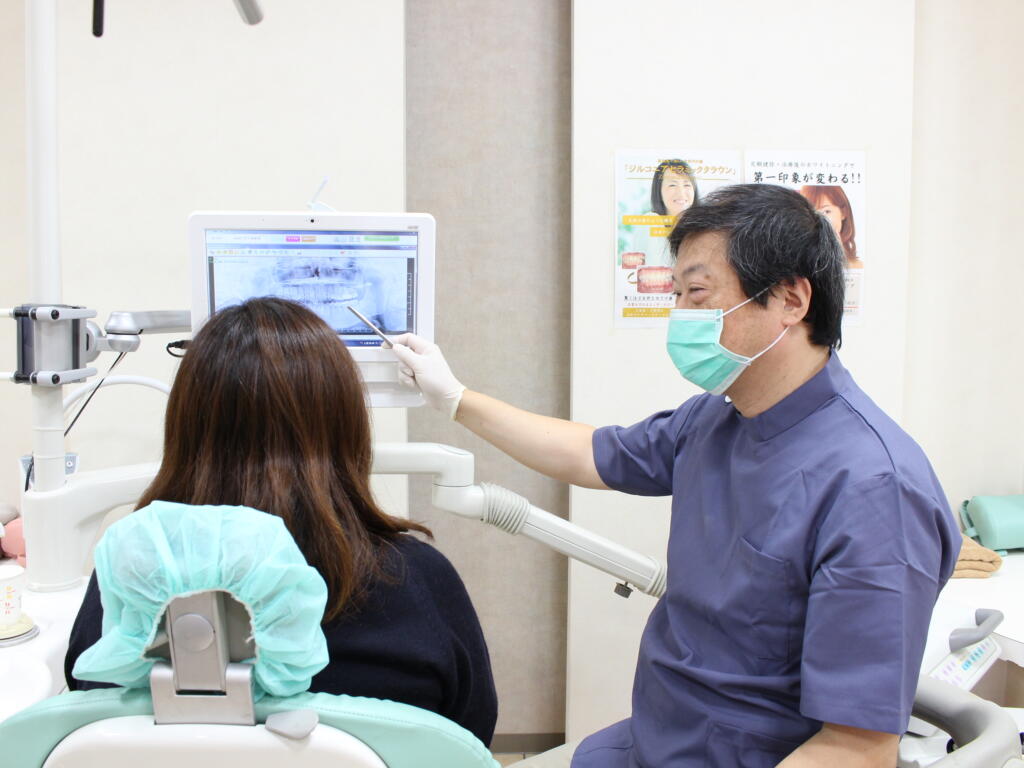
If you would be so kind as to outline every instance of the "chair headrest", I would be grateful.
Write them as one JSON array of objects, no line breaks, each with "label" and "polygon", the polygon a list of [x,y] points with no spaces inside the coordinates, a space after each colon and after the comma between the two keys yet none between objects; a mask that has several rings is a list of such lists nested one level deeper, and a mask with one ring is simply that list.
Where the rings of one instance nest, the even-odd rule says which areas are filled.
[{"label": "chair headrest", "polygon": [[80,656],[72,672],[77,679],[113,683],[127,687],[147,687],[154,659],[147,657],[146,649],[152,646],[167,605],[173,598],[206,590],[220,590],[230,593],[249,613],[256,650],[253,674],[257,698],[264,693],[284,697],[307,691],[312,677],[328,662],[326,640],[320,625],[327,599],[327,586],[318,572],[308,565],[280,518],[246,507],[188,505],[157,501],[112,525],[96,547],[95,562],[104,613],[102,638]]}]

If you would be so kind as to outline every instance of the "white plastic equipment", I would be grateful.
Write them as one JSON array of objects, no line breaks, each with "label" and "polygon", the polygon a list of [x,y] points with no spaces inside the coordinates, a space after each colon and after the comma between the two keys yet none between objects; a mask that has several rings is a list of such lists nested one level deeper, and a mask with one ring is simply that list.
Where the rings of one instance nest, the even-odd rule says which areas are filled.
[{"label": "white plastic equipment", "polygon": [[[381,759],[366,745],[345,732],[320,726],[298,746],[269,731],[262,725],[245,728],[220,725],[154,725],[152,717],[131,716],[100,721],[81,728],[61,742],[44,764],[44,768],[136,768],[141,765],[151,768],[181,768],[184,762],[190,768],[221,768],[238,765],[248,768],[289,765],[304,768],[388,768]],[[301,763],[296,753],[301,747]]]},{"label": "white plastic equipment", "polygon": [[916,694],[913,713],[915,720],[928,722],[951,736],[958,748],[945,756],[945,738],[941,739],[943,747],[939,755],[911,760],[901,743],[900,768],[1024,768],[1024,760],[1021,756],[1021,743],[1017,723],[1005,710],[993,703],[984,700],[955,685],[922,675]]},{"label": "white plastic equipment", "polygon": [[[1024,664],[1024,606],[1020,599],[1020,585],[1024,577],[1024,554],[1012,553],[1004,559],[1002,567],[987,579],[952,579],[940,594],[933,612],[922,662],[922,676],[943,682],[964,692],[972,691],[998,660],[1019,665]],[[947,729],[932,721],[926,722],[915,714],[900,745],[900,768],[921,768],[932,765],[944,757],[950,736]],[[1024,710],[1005,707],[1001,711],[1015,722],[1015,731],[1024,731]]]}]

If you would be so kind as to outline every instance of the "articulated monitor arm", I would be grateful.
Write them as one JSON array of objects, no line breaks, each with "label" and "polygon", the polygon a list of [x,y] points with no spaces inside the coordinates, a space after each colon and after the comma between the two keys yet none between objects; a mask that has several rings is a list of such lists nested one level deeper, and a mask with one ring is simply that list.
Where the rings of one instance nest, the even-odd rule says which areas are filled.
[{"label": "articulated monitor arm", "polygon": [[[562,553],[614,576],[619,582],[616,593],[627,597],[632,587],[659,598],[665,592],[665,567],[661,562],[631,550],[530,504],[527,499],[509,490],[488,483],[474,484],[474,456],[466,451],[436,443],[378,443],[374,445],[373,474],[431,474],[433,483],[432,504],[445,511],[491,524],[511,534],[523,534]],[[22,512],[29,555],[28,574],[31,589],[39,591],[61,590],[80,585],[86,558],[106,511],[138,499],[157,471],[158,465],[153,463],[74,473],[60,486],[47,491],[32,487],[22,495]]]},{"label": "articulated monitor arm", "polygon": [[474,485],[474,458],[472,453],[436,443],[379,443],[374,446],[373,474],[401,474],[424,473],[433,475],[432,504],[440,509],[493,525],[511,534],[521,534],[540,542],[566,555],[612,575],[621,582],[615,587],[618,594],[627,597],[633,587],[658,598],[665,592],[665,567],[663,563],[633,551],[530,504],[527,499],[507,489],[486,483]]}]

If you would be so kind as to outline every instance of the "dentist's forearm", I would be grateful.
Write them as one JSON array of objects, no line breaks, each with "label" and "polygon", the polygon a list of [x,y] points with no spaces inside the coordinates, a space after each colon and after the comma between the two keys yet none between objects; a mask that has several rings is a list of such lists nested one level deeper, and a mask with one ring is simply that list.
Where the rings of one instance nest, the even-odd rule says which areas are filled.
[{"label": "dentist's forearm", "polygon": [[455,420],[523,465],[557,480],[586,488],[607,489],[597,472],[593,457],[592,438],[594,427],[565,420],[543,416],[525,411],[493,398],[467,389],[462,394]]},{"label": "dentist's forearm", "polygon": [[899,738],[891,734],[826,723],[819,732],[798,748],[779,764],[778,768],[819,768],[824,765],[833,768],[888,768],[896,762]]}]

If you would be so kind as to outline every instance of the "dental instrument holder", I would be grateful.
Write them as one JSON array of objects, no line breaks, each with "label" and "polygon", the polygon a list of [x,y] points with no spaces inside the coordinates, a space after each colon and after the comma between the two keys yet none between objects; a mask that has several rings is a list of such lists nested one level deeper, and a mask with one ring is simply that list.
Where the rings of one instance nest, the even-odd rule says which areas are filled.
[{"label": "dental instrument holder", "polygon": [[245,607],[224,591],[210,590],[175,598],[168,604],[153,642],[147,650],[147,656],[165,659],[155,663],[149,675],[155,724],[207,723],[233,725],[255,725],[255,715],[252,686],[252,665],[243,662],[255,656],[250,619]]}]

